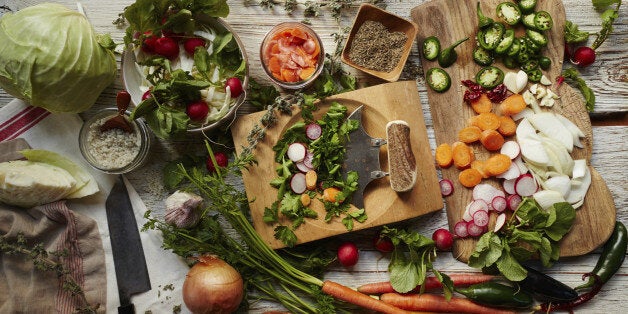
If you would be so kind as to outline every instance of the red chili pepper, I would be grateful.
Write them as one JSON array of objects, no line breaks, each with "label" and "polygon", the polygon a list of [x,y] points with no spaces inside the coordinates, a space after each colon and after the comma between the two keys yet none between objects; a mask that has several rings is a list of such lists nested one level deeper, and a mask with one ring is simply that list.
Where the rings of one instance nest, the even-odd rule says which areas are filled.
[{"label": "red chili pepper", "polygon": [[598,275],[590,273],[583,275],[583,279],[590,276],[594,276],[595,282],[593,286],[589,292],[580,295],[574,300],[569,302],[555,303],[546,303],[540,304],[538,310],[546,313],[553,312],[559,310],[566,310],[573,314],[573,309],[578,306],[587,302],[593,298],[600,291],[603,284],[600,279]]},{"label": "red chili pepper", "polygon": [[493,102],[495,103],[499,103],[503,101],[506,97],[507,93],[507,89],[505,85],[504,84],[500,84],[487,93],[488,98]]}]

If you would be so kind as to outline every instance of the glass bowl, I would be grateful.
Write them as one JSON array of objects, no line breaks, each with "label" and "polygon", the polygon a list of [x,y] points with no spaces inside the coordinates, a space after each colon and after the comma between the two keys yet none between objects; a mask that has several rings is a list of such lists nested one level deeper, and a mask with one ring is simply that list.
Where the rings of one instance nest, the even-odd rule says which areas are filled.
[{"label": "glass bowl", "polygon": [[260,48],[260,57],[264,71],[273,83],[284,89],[293,90],[301,89],[310,85],[319,76],[323,69],[324,63],[324,52],[321,40],[314,30],[302,23],[296,22],[285,22],[277,25],[270,30],[265,36]]},{"label": "glass bowl", "polygon": [[[220,32],[228,32],[232,34],[234,39],[237,44],[245,65],[241,82],[243,92],[230,106],[228,111],[222,117],[215,121],[211,121],[202,125],[198,124],[189,124],[187,131],[193,133],[214,130],[224,125],[229,125],[235,118],[236,113],[239,107],[245,102],[249,77],[249,70],[248,59],[243,42],[232,27],[228,23],[221,19],[212,17],[205,15],[198,15],[197,21],[210,27]],[[136,105],[142,101],[142,96],[146,90],[142,86],[146,83],[137,61],[137,55],[140,48],[129,47],[124,52],[122,56],[122,63],[121,68],[123,84],[131,96],[132,103]],[[182,53],[185,51],[183,47],[179,47]]]},{"label": "glass bowl", "polygon": [[132,120],[129,119],[130,112],[125,112],[125,117],[130,121],[133,128],[133,133],[127,133],[121,130],[117,129],[101,132],[99,128],[106,120],[118,114],[117,108],[107,108],[98,112],[92,117],[84,122],[79,133],[79,147],[82,155],[87,162],[94,168],[103,172],[113,174],[120,174],[129,172],[142,166],[147,159],[151,143],[151,134],[147,126],[142,119]]}]

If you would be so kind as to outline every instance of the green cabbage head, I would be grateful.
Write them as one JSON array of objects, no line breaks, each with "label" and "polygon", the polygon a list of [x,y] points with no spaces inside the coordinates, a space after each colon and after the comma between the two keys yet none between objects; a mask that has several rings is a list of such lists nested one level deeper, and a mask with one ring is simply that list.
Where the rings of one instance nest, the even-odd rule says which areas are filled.
[{"label": "green cabbage head", "polygon": [[98,36],[92,26],[84,15],[58,4],[44,3],[22,9],[15,13],[5,13],[0,19],[0,87],[15,97],[23,99],[34,106],[42,107],[53,113],[61,112],[76,113],[84,111],[93,105],[100,93],[116,79],[117,69],[116,61],[111,48],[113,42],[109,36]]}]

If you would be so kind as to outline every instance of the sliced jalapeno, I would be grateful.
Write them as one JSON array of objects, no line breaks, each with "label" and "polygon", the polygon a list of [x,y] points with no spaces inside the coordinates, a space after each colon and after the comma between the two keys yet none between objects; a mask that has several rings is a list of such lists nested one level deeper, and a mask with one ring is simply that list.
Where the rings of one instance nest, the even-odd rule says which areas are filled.
[{"label": "sliced jalapeno", "polygon": [[543,31],[549,30],[551,29],[553,25],[553,21],[551,15],[546,11],[539,11],[534,14],[534,16],[533,21],[536,28],[537,29]]},{"label": "sliced jalapeno", "polygon": [[479,65],[483,66],[487,66],[492,64],[494,60],[491,50],[487,50],[479,46],[478,46],[474,49],[473,54],[473,60]]},{"label": "sliced jalapeno", "polygon": [[520,38],[515,38],[507,53],[507,55],[511,57],[516,56],[519,52],[521,48],[522,42]]},{"label": "sliced jalapeno", "polygon": [[525,34],[526,32],[526,37],[527,37],[535,43],[542,47],[545,47],[548,43],[548,38],[543,34],[537,31],[530,29],[526,29]]},{"label": "sliced jalapeno", "polygon": [[451,85],[451,80],[449,75],[443,69],[437,68],[430,68],[426,74],[426,81],[428,85],[433,90],[440,93],[447,91]]},{"label": "sliced jalapeno", "polygon": [[551,64],[551,59],[545,56],[542,56],[538,59],[539,65],[543,70],[547,70],[550,68]]},{"label": "sliced jalapeno", "polygon": [[525,37],[524,39],[526,46],[530,52],[534,53],[538,53],[541,49],[542,47],[528,37]]},{"label": "sliced jalapeno", "polygon": [[477,4],[476,12],[478,19],[478,25],[479,29],[482,29],[489,26],[494,22],[492,18],[488,17],[485,16],[482,11],[480,5],[480,1],[478,1]]},{"label": "sliced jalapeno", "polygon": [[485,29],[478,32],[478,44],[483,48],[487,50],[494,50],[501,40],[503,35],[505,31],[505,28],[503,24],[496,22],[494,22],[491,26]]},{"label": "sliced jalapeno", "polygon": [[488,89],[492,89],[503,82],[504,74],[502,70],[496,67],[492,66],[488,66],[479,70],[479,71],[476,75],[476,83],[483,87]]},{"label": "sliced jalapeno", "polygon": [[520,0],[518,5],[522,13],[529,13],[534,11],[537,1],[538,0]]},{"label": "sliced jalapeno", "polygon": [[499,54],[503,54],[507,52],[508,50],[512,45],[515,39],[515,34],[513,29],[509,29],[504,32],[502,39],[496,47],[495,52]]},{"label": "sliced jalapeno", "polygon": [[509,69],[514,69],[519,67],[519,65],[514,56],[506,56],[502,58],[502,60],[503,64]]},{"label": "sliced jalapeno", "polygon": [[521,19],[522,15],[520,8],[514,3],[510,2],[502,2],[497,6],[496,11],[497,16],[505,21],[508,25],[514,25],[518,23]]},{"label": "sliced jalapeno", "polygon": [[440,51],[440,43],[438,39],[434,36],[429,36],[431,37],[426,38],[423,43],[422,48],[423,55],[425,59],[432,61],[436,59]]},{"label": "sliced jalapeno", "polygon": [[528,71],[524,71],[528,76],[528,80],[535,83],[540,82],[541,79],[543,74],[542,75],[542,71],[538,67]]},{"label": "sliced jalapeno", "polygon": [[530,60],[532,56],[532,52],[529,49],[529,48],[524,49],[524,47],[522,47],[516,57],[517,62],[521,64],[523,64],[529,60]]},{"label": "sliced jalapeno", "polygon": [[533,70],[539,68],[539,62],[536,60],[529,60],[521,66],[521,70],[522,70],[527,73],[528,72]]},{"label": "sliced jalapeno", "polygon": [[535,14],[536,13],[529,13],[531,14],[524,15],[522,18],[522,22],[525,27],[531,29],[536,29],[536,26],[534,22]]}]

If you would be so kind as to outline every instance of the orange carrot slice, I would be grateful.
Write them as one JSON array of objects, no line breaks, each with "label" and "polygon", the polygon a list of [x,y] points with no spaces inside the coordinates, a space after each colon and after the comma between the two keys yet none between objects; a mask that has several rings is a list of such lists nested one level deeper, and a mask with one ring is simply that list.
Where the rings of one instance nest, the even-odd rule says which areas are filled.
[{"label": "orange carrot slice", "polygon": [[487,159],[485,163],[485,169],[490,175],[495,176],[503,173],[507,171],[511,165],[512,161],[507,155],[501,154],[495,154]]},{"label": "orange carrot slice", "polygon": [[477,170],[473,168],[469,168],[464,170],[459,173],[459,182],[464,186],[468,188],[474,187],[475,186],[480,183],[483,177],[481,173]]},{"label": "orange carrot slice", "polygon": [[499,106],[500,114],[510,116],[521,112],[527,106],[522,95],[518,94],[512,94],[502,101],[502,102]]},{"label": "orange carrot slice", "polygon": [[505,141],[503,137],[498,131],[494,130],[486,130],[481,133],[481,136],[480,141],[485,148],[490,151],[495,151],[500,149],[504,143],[504,141]]},{"label": "orange carrot slice", "polygon": [[474,125],[478,127],[482,130],[496,130],[499,128],[499,124],[500,122],[498,117],[495,113],[489,112],[485,113],[481,113],[471,120],[473,126]]},{"label": "orange carrot slice", "polygon": [[477,114],[491,112],[492,110],[492,103],[491,101],[485,93],[482,93],[480,97],[477,99],[471,102],[471,106],[472,108]]},{"label": "orange carrot slice", "polygon": [[452,148],[449,144],[445,143],[443,143],[436,148],[435,155],[435,159],[438,166],[442,168],[446,168],[450,166],[453,162],[453,155]]},{"label": "orange carrot slice", "polygon": [[500,133],[504,136],[511,136],[515,134],[517,126],[515,122],[511,117],[507,116],[499,116],[500,124],[498,131]]},{"label": "orange carrot slice", "polygon": [[455,166],[459,169],[464,169],[468,168],[473,160],[475,159],[473,151],[469,146],[462,142],[456,142],[452,144],[452,150],[453,162]]},{"label": "orange carrot slice", "polygon": [[479,127],[475,126],[472,125],[464,128],[459,131],[458,136],[459,141],[466,143],[472,143],[477,141],[480,139],[482,131]]}]

